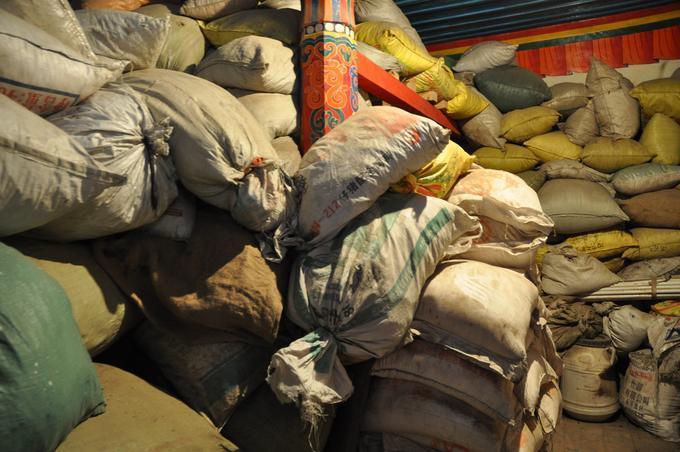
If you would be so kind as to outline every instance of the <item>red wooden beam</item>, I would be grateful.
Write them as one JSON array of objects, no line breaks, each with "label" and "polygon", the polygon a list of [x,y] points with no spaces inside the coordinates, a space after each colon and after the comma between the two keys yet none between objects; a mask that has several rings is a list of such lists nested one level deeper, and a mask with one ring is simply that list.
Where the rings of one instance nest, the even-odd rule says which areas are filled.
[{"label": "red wooden beam", "polygon": [[459,129],[440,111],[417,94],[357,51],[358,61],[358,69],[359,87],[374,96],[392,105],[416,114],[430,118],[439,124],[451,130],[452,138],[457,138],[461,137]]}]

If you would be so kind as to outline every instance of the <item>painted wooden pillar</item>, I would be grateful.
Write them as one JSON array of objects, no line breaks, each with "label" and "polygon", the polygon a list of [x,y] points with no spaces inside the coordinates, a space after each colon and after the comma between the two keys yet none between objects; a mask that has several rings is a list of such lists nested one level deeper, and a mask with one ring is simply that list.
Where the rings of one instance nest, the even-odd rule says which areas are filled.
[{"label": "painted wooden pillar", "polygon": [[354,0],[303,0],[303,31],[301,45],[302,90],[301,95],[301,145],[304,154],[315,141],[358,110],[358,77],[356,43],[354,39]]}]

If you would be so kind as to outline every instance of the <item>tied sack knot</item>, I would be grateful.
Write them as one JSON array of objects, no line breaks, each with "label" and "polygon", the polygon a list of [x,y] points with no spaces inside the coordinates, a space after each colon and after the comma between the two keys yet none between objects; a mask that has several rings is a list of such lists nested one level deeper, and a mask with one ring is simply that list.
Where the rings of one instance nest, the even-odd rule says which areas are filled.
[{"label": "tied sack knot", "polygon": [[173,131],[173,128],[170,124],[170,120],[168,117],[149,127],[144,128],[142,131],[145,143],[151,155],[166,157],[170,155],[170,147],[168,142]]}]

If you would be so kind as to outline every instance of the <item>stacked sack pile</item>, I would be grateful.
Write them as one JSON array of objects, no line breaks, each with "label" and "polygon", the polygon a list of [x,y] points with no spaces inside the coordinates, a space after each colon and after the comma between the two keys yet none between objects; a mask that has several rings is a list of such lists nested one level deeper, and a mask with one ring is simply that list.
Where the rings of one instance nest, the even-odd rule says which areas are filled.
[{"label": "stacked sack pile", "polygon": [[[298,41],[299,10],[259,8],[256,1],[188,2],[166,5],[131,2],[87,1],[75,12],[67,2],[5,1],[0,8],[2,62],[0,107],[5,119],[0,157],[2,262],[3,331],[13,331],[2,361],[3,375],[11,375],[3,385],[0,442],[9,450],[54,450],[81,420],[104,412],[75,430],[61,447],[65,450],[93,449],[107,441],[107,447],[124,450],[145,444],[150,450],[170,441],[198,446],[202,450],[237,450],[218,433],[238,404],[263,384],[271,355],[285,336],[278,334],[289,267],[265,261],[254,234],[270,235],[287,228],[296,211],[292,180],[301,156],[291,138],[297,128],[295,58],[290,45]],[[218,427],[210,429],[192,409],[119,368],[90,362],[129,332],[166,377],[176,395]],[[294,409],[280,409],[272,393],[260,391],[262,402],[229,432],[235,437],[252,433],[251,417],[267,413],[292,447],[307,448],[307,440]],[[220,76],[231,69],[229,86],[261,91],[232,93],[209,80],[218,66]],[[208,50],[206,27],[215,31],[228,47]],[[236,26],[216,28],[198,21],[235,16]],[[261,17],[270,17],[281,31],[275,37]],[[263,115],[261,94],[277,108]],[[167,423],[156,423],[157,412],[174,413]],[[276,436],[258,433],[273,442]]]},{"label": "stacked sack pile", "polygon": [[[0,153],[2,262],[2,328],[10,345],[0,359],[7,382],[0,406],[0,442],[11,450],[72,450],[137,447],[142,437],[150,450],[171,441],[210,450],[273,450],[284,444],[292,450],[322,450],[333,422],[333,405],[347,399],[353,390],[343,365],[386,356],[419,335],[423,338],[401,351],[407,358],[432,355],[439,368],[482,377],[494,395],[478,399],[466,385],[445,377],[427,388],[422,402],[440,404],[468,447],[536,450],[559,418],[558,364],[536,288],[521,274],[552,225],[523,181],[472,170],[452,192],[452,187],[474,162],[436,123],[392,107],[365,108],[317,142],[301,161],[293,137],[297,130],[295,45],[301,13],[286,2],[213,1],[187,0],[181,5],[92,0],[75,12],[63,2],[11,1],[1,5],[1,106],[6,120]],[[146,354],[185,405],[120,368],[91,361],[126,334]],[[371,425],[375,417],[366,416],[364,430],[407,437],[441,450],[459,439],[425,429],[402,431],[397,424]],[[496,333],[504,329],[502,284],[520,287],[512,339]],[[469,300],[460,310],[440,285],[467,275],[474,280],[460,296]],[[393,376],[376,385],[372,405],[376,410],[394,382],[418,393],[423,382],[401,382]],[[466,334],[451,326],[469,317],[472,323]],[[475,178],[498,181],[479,193]],[[174,413],[166,422],[157,422],[157,412]],[[513,241],[503,240],[503,230],[513,230]],[[504,198],[505,189],[516,191],[517,199]],[[202,423],[195,411],[210,419],[212,428]],[[492,436],[479,437],[477,422]],[[295,260],[282,260],[287,247]],[[496,291],[485,286],[491,276]],[[493,309],[492,320],[481,313]]]},{"label": "stacked sack pile", "polygon": [[355,9],[357,50],[373,62],[404,82],[407,86],[420,94],[453,119],[460,120],[476,116],[491,104],[477,91],[456,78],[444,59],[431,56],[406,17],[392,0],[356,0]]}]

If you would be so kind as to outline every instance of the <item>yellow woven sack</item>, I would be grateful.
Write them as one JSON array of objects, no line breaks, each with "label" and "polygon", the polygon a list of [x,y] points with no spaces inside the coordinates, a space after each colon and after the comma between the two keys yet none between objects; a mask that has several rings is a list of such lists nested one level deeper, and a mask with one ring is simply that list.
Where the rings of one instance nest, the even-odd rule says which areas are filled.
[{"label": "yellow woven sack", "polygon": [[623,254],[624,258],[636,261],[657,258],[680,256],[680,230],[674,229],[642,228],[635,228],[630,231],[638,243],[638,247],[626,250]]},{"label": "yellow woven sack", "polygon": [[586,253],[601,260],[607,260],[621,255],[628,250],[638,246],[637,242],[633,235],[625,231],[614,230],[612,231],[598,232],[575,236],[567,239],[565,241],[581,252]]},{"label": "yellow woven sack", "polygon": [[522,146],[508,143],[506,143],[503,149],[488,147],[483,147],[476,150],[473,154],[476,158],[476,162],[484,168],[507,171],[515,174],[532,169],[540,162],[539,158],[528,149]]},{"label": "yellow woven sack", "polygon": [[675,119],[680,119],[680,79],[664,78],[643,82],[630,91],[630,95],[639,101],[644,113],[650,117],[657,113],[661,113]]},{"label": "yellow woven sack", "polygon": [[553,128],[560,118],[560,114],[555,110],[547,107],[539,106],[510,111],[504,115],[501,121],[501,133],[507,140],[520,144],[537,135],[545,134]]},{"label": "yellow woven sack", "polygon": [[647,162],[653,158],[653,154],[646,149],[643,145],[632,139],[616,139],[605,137],[599,137],[584,147],[581,157],[583,163],[592,168],[605,173],[611,173],[627,167]]},{"label": "yellow woven sack", "polygon": [[480,113],[489,105],[489,101],[469,87],[463,84],[461,89],[458,94],[447,102],[447,113],[454,119],[465,119],[473,117]]},{"label": "yellow woven sack", "polygon": [[643,131],[640,142],[649,152],[656,155],[652,160],[652,162],[661,164],[676,165],[680,164],[680,126],[676,121],[665,115],[657,112],[649,121]]},{"label": "yellow woven sack", "polygon": [[415,173],[406,176],[399,182],[391,186],[391,190],[401,193],[409,193],[413,192],[428,196],[443,198],[447,196],[451,189],[462,173],[468,171],[476,158],[467,154],[460,146],[451,141],[448,146],[433,160]]},{"label": "yellow woven sack", "polygon": [[463,82],[455,79],[452,71],[445,63],[445,59],[441,58],[427,70],[419,74],[413,78],[416,90],[416,92],[423,92],[433,90],[438,92],[444,99],[448,100],[455,97],[466,88]]},{"label": "yellow woven sack", "polygon": [[578,160],[582,151],[581,147],[571,142],[565,133],[561,131],[556,131],[545,134],[538,135],[524,142],[524,145],[539,158],[544,162],[567,159],[574,160]]},{"label": "yellow woven sack", "polygon": [[673,316],[680,317],[680,300],[670,300],[654,304],[650,307],[652,311],[665,316]]},{"label": "yellow woven sack", "polygon": [[623,269],[625,267],[626,263],[625,259],[621,257],[617,257],[603,262],[604,264],[611,272],[616,273]]},{"label": "yellow woven sack", "polygon": [[364,22],[356,26],[355,39],[377,48],[395,57],[401,64],[403,68],[403,75],[413,75],[418,74],[427,70],[435,64],[437,60],[419,48],[403,30],[396,25],[388,22]]}]

